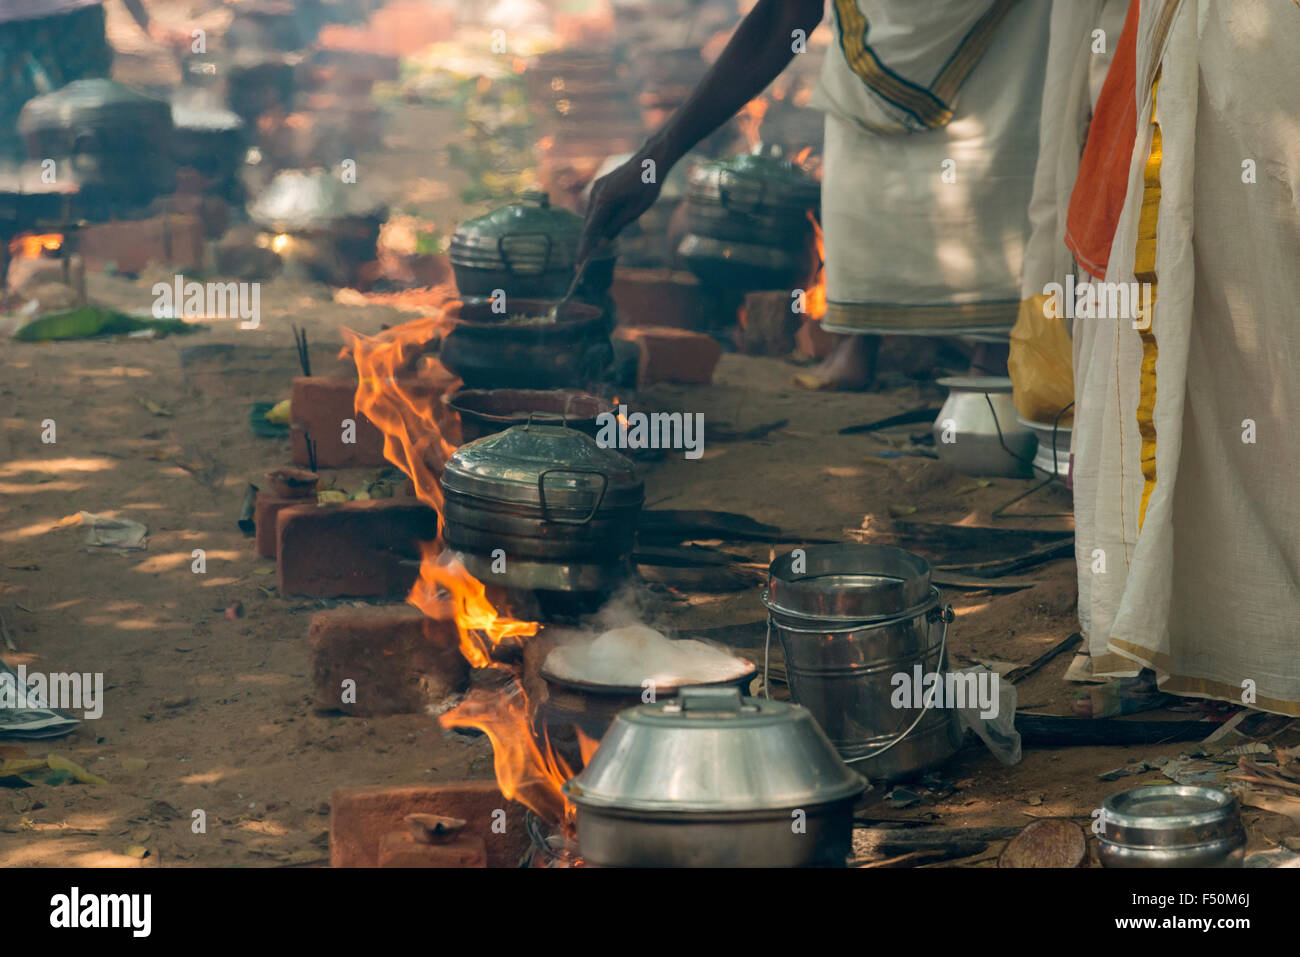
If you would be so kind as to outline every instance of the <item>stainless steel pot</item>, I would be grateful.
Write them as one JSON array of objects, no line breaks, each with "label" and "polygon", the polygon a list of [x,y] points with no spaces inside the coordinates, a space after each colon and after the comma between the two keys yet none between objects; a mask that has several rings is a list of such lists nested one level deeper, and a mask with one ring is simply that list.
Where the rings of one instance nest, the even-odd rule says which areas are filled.
[{"label": "stainless steel pot", "polygon": [[896,547],[846,544],[808,547],[779,557],[769,567],[769,581],[761,598],[769,613],[769,638],[774,631],[781,643],[791,695],[814,715],[841,756],[870,780],[890,781],[940,764],[957,751],[962,740],[955,710],[948,708],[894,708],[891,701],[896,673],[911,675],[918,665],[924,675],[946,673],[946,627],[952,619],[951,607],[941,605],[939,590],[931,584],[929,564],[919,556]]},{"label": "stainless steel pot", "polygon": [[[573,212],[552,206],[545,192],[527,192],[516,202],[460,224],[451,237],[449,256],[459,293],[468,299],[492,296],[496,290],[503,290],[509,299],[558,299],[566,295],[577,264],[577,248],[584,220]],[[612,283],[615,255],[612,247],[600,251],[587,265],[578,294],[580,298],[597,297]]]},{"label": "stainless steel pot", "polygon": [[1102,865],[1109,868],[1239,867],[1243,864],[1246,838],[1236,797],[1228,791],[1208,786],[1165,785],[1133,788],[1108,797],[1103,801],[1101,821],[1103,828],[1098,840],[1098,856]]},{"label": "stainless steel pot", "polygon": [[938,379],[938,384],[948,389],[949,394],[932,429],[939,458],[961,474],[977,476],[1029,477],[1037,440],[1031,431],[1019,423],[1012,399],[1012,384],[1010,378],[993,376],[961,376]]},{"label": "stainless steel pot", "polygon": [[584,861],[593,866],[671,867],[754,867],[843,866],[850,850],[853,806],[866,783],[841,761],[810,714],[798,705],[743,697],[736,688],[684,687],[675,700],[637,707],[619,714],[585,770],[564,785],[564,792],[577,807],[578,842]]},{"label": "stainless steel pot", "polygon": [[618,584],[631,572],[631,555],[645,489],[631,462],[615,451],[603,449],[589,436],[575,429],[529,422],[463,445],[450,458],[440,480],[444,496],[444,539],[449,547],[463,553],[464,564],[474,576],[487,583],[516,588],[571,592],[608,591]]}]

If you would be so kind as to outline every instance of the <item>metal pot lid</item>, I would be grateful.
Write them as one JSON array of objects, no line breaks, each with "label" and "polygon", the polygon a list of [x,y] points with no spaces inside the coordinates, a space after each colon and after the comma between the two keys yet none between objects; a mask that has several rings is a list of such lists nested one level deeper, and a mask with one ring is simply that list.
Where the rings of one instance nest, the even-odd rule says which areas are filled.
[{"label": "metal pot lid", "polygon": [[[585,220],[573,211],[551,206],[547,192],[531,191],[522,195],[520,200],[460,224],[452,235],[450,255],[455,263],[457,255],[474,254],[484,256],[494,264],[507,269],[513,264],[522,263],[548,270],[572,269],[576,264],[576,251]],[[612,249],[601,249],[598,258],[608,258],[614,254]]]},{"label": "metal pot lid", "polygon": [[23,134],[52,129],[90,129],[146,126],[153,128],[165,129],[171,126],[171,106],[165,101],[108,79],[87,79],[74,81],[50,93],[32,98],[22,108],[18,122],[18,131]]},{"label": "metal pot lid", "polygon": [[579,807],[669,813],[780,811],[814,807],[858,796],[867,783],[843,762],[808,710],[790,703],[742,697],[736,687],[685,686],[674,700],[627,709],[617,716],[585,770],[564,785],[564,793]]},{"label": "metal pot lid", "polygon": [[820,203],[820,184],[785,160],[770,156],[746,153],[698,166],[692,170],[689,178],[688,197],[692,202],[721,205],[738,212],[744,212],[784,208],[815,211]]},{"label": "metal pot lid", "polygon": [[376,214],[382,207],[366,201],[354,185],[346,185],[337,177],[322,171],[283,170],[276,176],[248,210],[250,217],[259,225],[277,231],[295,231],[328,224],[348,217]]},{"label": "metal pot lid", "polygon": [[774,613],[791,617],[825,620],[868,621],[918,613],[934,601],[928,562],[920,556],[899,547],[862,544],[811,545],[778,557],[769,567],[768,587],[763,596],[764,604]]},{"label": "metal pot lid", "polygon": [[[539,507],[543,518],[572,524],[611,509],[640,506],[644,499],[644,486],[632,463],[618,452],[600,447],[588,434],[560,425],[537,424],[543,417],[538,413],[529,424],[515,426],[463,445],[450,457],[442,478],[443,490],[495,502]],[[560,416],[545,416],[553,421]]]},{"label": "metal pot lid", "polygon": [[1241,830],[1240,813],[1237,798],[1231,792],[1215,787],[1192,785],[1163,785],[1133,788],[1108,796],[1102,803],[1104,829],[1100,838],[1109,843],[1145,847],[1173,847],[1197,845],[1232,836]]}]

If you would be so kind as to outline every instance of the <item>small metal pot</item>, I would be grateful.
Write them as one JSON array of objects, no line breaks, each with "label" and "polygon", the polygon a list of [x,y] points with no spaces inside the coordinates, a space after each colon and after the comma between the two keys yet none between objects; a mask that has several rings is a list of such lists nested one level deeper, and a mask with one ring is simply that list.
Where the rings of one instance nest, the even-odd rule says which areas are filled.
[{"label": "small metal pot", "polygon": [[[545,192],[528,192],[519,201],[463,223],[453,232],[448,253],[459,293],[468,300],[491,296],[501,289],[509,299],[557,299],[565,296],[577,266],[577,247],[584,223],[581,217],[570,211],[552,206]],[[588,263],[577,295],[581,298],[599,297],[612,283],[615,258],[613,248],[603,250]]]},{"label": "small metal pot", "polygon": [[994,376],[960,376],[940,379],[936,382],[950,392],[932,428],[939,457],[960,474],[975,476],[1031,477],[1031,464],[1038,443],[1033,432],[1019,423],[1012,399],[1011,378]]},{"label": "small metal pot", "polygon": [[609,591],[623,581],[631,571],[631,556],[645,489],[631,462],[615,451],[600,448],[592,438],[574,429],[529,422],[460,446],[448,461],[442,476],[444,537],[448,547],[461,552],[465,567],[483,582],[514,588],[567,592]]},{"label": "small metal pot", "polygon": [[576,805],[578,840],[584,862],[594,866],[667,867],[756,867],[843,866],[850,851],[853,807],[866,783],[841,761],[808,711],[788,703],[742,697],[736,688],[684,687],[675,700],[636,707],[618,715],[586,768],[563,786],[564,793]]},{"label": "small metal pot", "polygon": [[538,413],[561,418],[564,425],[595,437],[598,431],[598,415],[613,411],[611,403],[587,392],[561,389],[541,390],[517,389],[463,389],[443,395],[442,402],[460,417],[462,442],[471,441],[516,425],[523,425]]},{"label": "small metal pot", "polygon": [[581,388],[597,380],[613,360],[609,321],[602,309],[583,302],[569,300],[555,322],[537,325],[517,325],[510,321],[511,314],[540,315],[550,311],[555,300],[509,299],[508,314],[495,313],[489,300],[453,302],[444,313],[453,325],[441,342],[440,361],[463,380],[466,386],[473,389],[530,389]]},{"label": "small metal pot", "polygon": [[1228,868],[1243,866],[1246,838],[1236,797],[1228,791],[1208,786],[1167,785],[1134,788],[1107,797],[1102,804],[1102,831],[1098,839],[1098,856],[1102,866],[1110,868],[1162,868],[1185,867]]}]

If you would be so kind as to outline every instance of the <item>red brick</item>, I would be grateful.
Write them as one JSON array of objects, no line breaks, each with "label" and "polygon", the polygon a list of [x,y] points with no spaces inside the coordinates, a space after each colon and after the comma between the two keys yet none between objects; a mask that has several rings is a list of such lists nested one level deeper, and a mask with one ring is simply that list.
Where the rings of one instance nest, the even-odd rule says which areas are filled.
[{"label": "red brick", "polygon": [[432,541],[436,537],[437,515],[432,509],[404,497],[323,505],[309,504],[283,508],[277,516],[279,590],[282,595],[303,595],[315,597],[360,597],[403,596],[408,593],[419,572],[415,563],[421,558],[420,543]]},{"label": "red brick", "polygon": [[[524,821],[525,807],[502,797],[494,782],[481,781],[439,785],[423,784],[400,786],[353,787],[337,789],[331,797],[330,842],[332,867],[378,867],[381,841],[386,834],[407,829],[404,818],[411,813],[441,814],[467,820],[464,835],[479,837],[485,845],[487,865],[491,867],[516,867],[529,851],[530,842]],[[504,834],[500,825],[493,829],[497,809],[504,811]]]},{"label": "red brick", "polygon": [[619,325],[672,327],[683,329],[698,329],[707,323],[708,297],[702,293],[699,281],[691,273],[652,269],[618,268],[615,272],[610,294],[616,305]]},{"label": "red brick", "polygon": [[381,868],[487,868],[486,846],[483,838],[473,835],[459,835],[455,840],[440,844],[422,844],[415,842],[409,831],[401,832],[395,831],[386,834],[381,838],[377,864]]},{"label": "red brick", "polygon": [[[316,707],[326,710],[336,710],[359,716],[424,712],[465,686],[469,668],[459,649],[459,635],[454,623],[430,619],[410,605],[337,608],[319,612],[312,617],[307,636]],[[341,701],[343,680],[355,681],[355,704]]]},{"label": "red brick", "polygon": [[254,517],[256,533],[255,542],[257,554],[261,557],[275,559],[278,552],[278,537],[277,516],[282,509],[297,505],[311,504],[311,500],[305,500],[301,497],[293,498],[284,498],[265,491],[259,491],[256,498]]},{"label": "red brick", "polygon": [[[307,450],[307,437],[315,442],[316,464],[320,468],[374,467],[384,465],[382,432],[367,418],[356,412],[354,402],[357,385],[355,381],[336,377],[312,376],[295,378],[292,383],[291,404],[291,442],[293,463],[300,466],[310,465]],[[344,422],[348,418],[355,423],[354,443],[344,443]]]},{"label": "red brick", "polygon": [[[313,376],[294,378],[291,396],[291,446],[293,464],[308,466],[307,437],[316,442],[317,468],[377,467],[388,464],[383,456],[383,435],[371,420],[356,412],[355,405],[356,379],[333,376]],[[400,378],[402,391],[414,401],[441,414],[441,395],[460,382],[432,356],[422,356],[415,371]],[[356,426],[353,443],[343,443],[344,419],[352,419]]]},{"label": "red brick", "polygon": [[640,351],[638,382],[642,386],[658,382],[670,382],[688,384],[709,384],[722,352],[721,346],[709,336],[686,330],[663,327],[642,326],[617,328],[615,335],[636,343]]},{"label": "red brick", "polygon": [[182,269],[197,269],[203,265],[204,241],[204,226],[198,216],[175,214],[130,221],[118,220],[88,226],[79,232],[79,248],[89,269],[101,271],[111,263],[119,273],[137,274],[150,264],[163,264]]}]

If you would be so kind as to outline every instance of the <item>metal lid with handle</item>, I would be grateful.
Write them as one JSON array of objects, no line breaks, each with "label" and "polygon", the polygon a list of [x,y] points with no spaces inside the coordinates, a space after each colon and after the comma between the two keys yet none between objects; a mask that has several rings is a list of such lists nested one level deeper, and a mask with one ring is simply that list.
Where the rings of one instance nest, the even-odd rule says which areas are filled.
[{"label": "metal lid with handle", "polygon": [[601,510],[640,506],[644,499],[644,485],[632,463],[618,452],[603,448],[587,434],[564,426],[536,424],[531,414],[528,422],[462,445],[449,460],[442,478],[443,490],[496,502],[537,506],[543,519],[554,524],[587,524]]},{"label": "metal lid with handle", "polygon": [[686,687],[672,700],[633,708],[619,714],[584,771],[565,785],[565,793],[579,806],[655,812],[758,812],[808,807],[856,798],[867,783],[844,763],[808,711],[795,704],[742,697],[736,687]]}]

